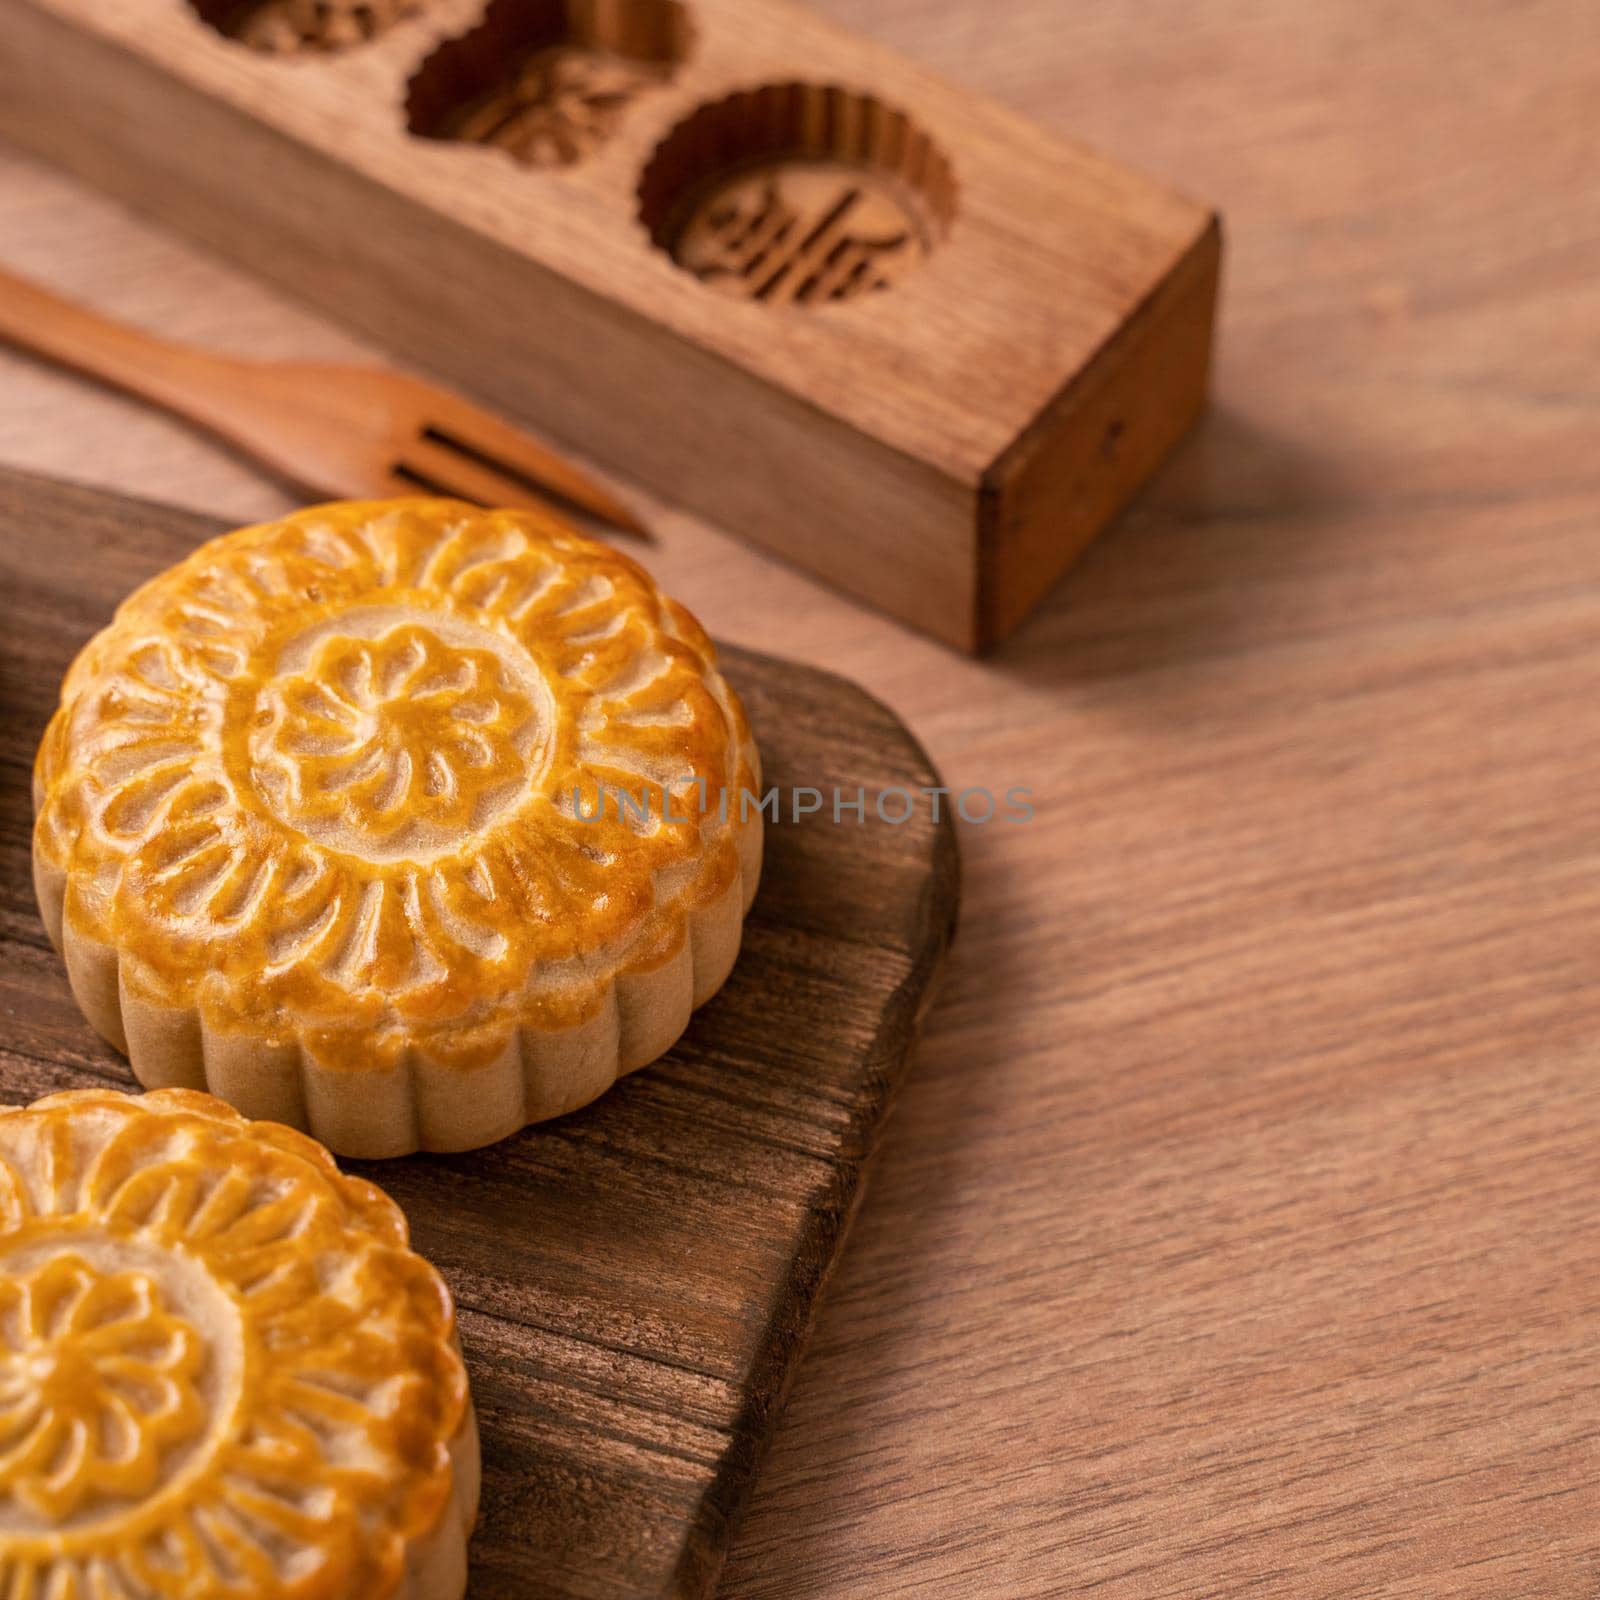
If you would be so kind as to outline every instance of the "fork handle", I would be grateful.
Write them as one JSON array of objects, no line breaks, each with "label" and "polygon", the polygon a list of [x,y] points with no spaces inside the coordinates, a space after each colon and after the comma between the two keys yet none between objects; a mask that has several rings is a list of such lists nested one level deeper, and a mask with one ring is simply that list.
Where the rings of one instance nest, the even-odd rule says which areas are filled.
[{"label": "fork handle", "polygon": [[196,421],[214,423],[222,374],[218,361],[204,352],[169,343],[104,316],[0,268],[0,337],[32,352],[133,393]]}]

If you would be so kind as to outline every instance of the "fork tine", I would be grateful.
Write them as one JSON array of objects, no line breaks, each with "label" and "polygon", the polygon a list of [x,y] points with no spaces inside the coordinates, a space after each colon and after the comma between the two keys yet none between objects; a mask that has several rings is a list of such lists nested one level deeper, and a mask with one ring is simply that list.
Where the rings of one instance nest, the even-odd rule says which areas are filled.
[{"label": "fork tine", "polygon": [[480,458],[483,469],[504,474],[522,493],[544,490],[625,531],[649,540],[653,536],[627,505],[583,471],[519,429],[455,395],[441,396],[431,408],[434,421],[430,432],[441,446],[459,445],[463,452]]},{"label": "fork tine", "polygon": [[535,493],[525,481],[500,474],[474,457],[462,453],[426,434],[408,442],[394,472],[401,483],[413,480],[410,492],[428,491],[466,500],[491,508],[513,507],[530,508],[554,515],[556,510],[551,501]]}]

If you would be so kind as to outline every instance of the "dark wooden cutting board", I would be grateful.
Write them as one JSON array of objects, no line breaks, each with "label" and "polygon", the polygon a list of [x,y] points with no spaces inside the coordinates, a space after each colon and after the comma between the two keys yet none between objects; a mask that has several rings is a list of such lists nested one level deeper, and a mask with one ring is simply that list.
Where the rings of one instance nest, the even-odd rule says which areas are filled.
[{"label": "dark wooden cutting board", "polygon": [[[899,827],[873,817],[875,791],[938,783],[923,751],[888,710],[844,679],[732,648],[722,658],[752,717],[770,783],[784,792],[785,819],[768,827],[766,867],[736,973],[664,1062],[627,1080],[593,1108],[464,1157],[419,1157],[362,1167],[405,1207],[417,1244],[453,1286],[484,1439],[484,1502],[473,1550],[472,1600],[614,1600],[709,1593],[850,1218],[953,928],[959,880],[954,832],[925,806]],[[30,872],[31,759],[70,659],[126,592],[218,529],[191,514],[0,471],[0,783],[0,1097],[15,1103],[63,1087],[132,1083],[125,1064],[81,1020],[35,910]],[[789,821],[790,789],[867,790],[867,822],[821,813]]]}]

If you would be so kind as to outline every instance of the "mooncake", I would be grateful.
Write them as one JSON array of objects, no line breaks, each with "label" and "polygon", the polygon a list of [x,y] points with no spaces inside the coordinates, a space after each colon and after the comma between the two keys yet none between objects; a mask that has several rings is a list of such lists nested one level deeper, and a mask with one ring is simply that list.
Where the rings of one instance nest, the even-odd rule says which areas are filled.
[{"label": "mooncake", "polygon": [[409,1250],[402,1212],[373,1185],[342,1175],[321,1146],[284,1126],[250,1122],[210,1096],[179,1090],[134,1097],[104,1090],[61,1093],[0,1114],[0,1595],[57,1600],[461,1600],[479,1483],[478,1439],[448,1291],[431,1266]]},{"label": "mooncake", "polygon": [[34,866],[39,905],[83,1013],[147,1086],[210,1090],[247,1114],[305,1129],[342,1156],[470,1149],[583,1105],[668,1050],[734,965],[762,854],[758,756],[742,709],[699,625],[631,560],[536,512],[486,511],[450,500],[336,503],[218,538],[136,592],[72,665],[35,765]]}]

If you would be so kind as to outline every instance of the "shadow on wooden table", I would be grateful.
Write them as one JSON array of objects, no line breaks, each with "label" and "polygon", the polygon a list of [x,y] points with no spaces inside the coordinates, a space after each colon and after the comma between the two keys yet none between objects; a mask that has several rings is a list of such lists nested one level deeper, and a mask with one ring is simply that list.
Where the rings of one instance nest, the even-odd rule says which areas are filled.
[{"label": "shadow on wooden table", "polygon": [[[757,1493],[732,1546],[717,1594],[742,1600],[788,1600],[797,1593],[859,1593],[860,1574],[845,1555],[841,1521],[949,1487],[908,1477],[908,1463],[883,1464],[881,1426],[883,1416],[920,1417],[937,1434],[968,1393],[959,1373],[931,1382],[924,1366],[930,1326],[955,1316],[963,1286],[947,1277],[977,1191],[993,1182],[993,1153],[1016,1109],[996,1093],[998,1064],[988,1052],[986,1025],[994,1013],[1025,1015],[1034,974],[990,947],[982,933],[996,925],[990,909],[978,910],[976,939],[968,923],[947,957],[944,979],[871,1172],[865,1199],[819,1309],[808,1352],[770,1446]],[[962,839],[964,920],[976,877],[984,909],[1024,894],[1023,867],[987,846],[988,829],[967,828]],[[831,1511],[817,1515],[819,1492]]]},{"label": "shadow on wooden table", "polygon": [[993,667],[1032,686],[1046,687],[1159,669],[1228,653],[1242,631],[1259,637],[1264,605],[1270,613],[1278,586],[1291,585],[1319,556],[1326,522],[1347,502],[1329,465],[1305,454],[1296,442],[1235,411],[1214,408],[1149,488],[1060,581],[1035,616],[990,659]]}]

